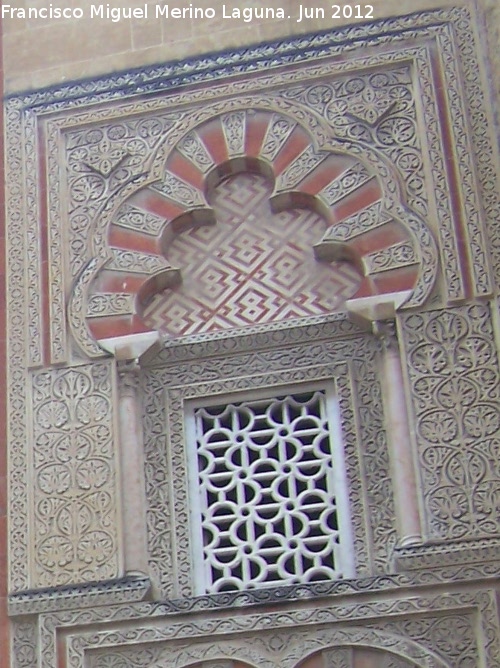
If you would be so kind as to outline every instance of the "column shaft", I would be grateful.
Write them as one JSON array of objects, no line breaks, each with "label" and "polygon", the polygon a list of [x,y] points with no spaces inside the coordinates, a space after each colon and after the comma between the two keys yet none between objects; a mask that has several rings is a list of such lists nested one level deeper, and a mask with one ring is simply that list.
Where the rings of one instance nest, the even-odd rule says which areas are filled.
[{"label": "column shaft", "polygon": [[422,542],[422,536],[415,471],[409,427],[404,384],[400,357],[396,337],[392,333],[383,338],[385,346],[383,361],[383,373],[384,395],[388,444],[392,473],[395,504],[400,547]]},{"label": "column shaft", "polygon": [[123,529],[124,557],[125,572],[147,574],[148,566],[145,483],[144,472],[143,440],[137,382],[137,369],[131,366],[119,369],[119,411],[120,433],[120,461]]}]

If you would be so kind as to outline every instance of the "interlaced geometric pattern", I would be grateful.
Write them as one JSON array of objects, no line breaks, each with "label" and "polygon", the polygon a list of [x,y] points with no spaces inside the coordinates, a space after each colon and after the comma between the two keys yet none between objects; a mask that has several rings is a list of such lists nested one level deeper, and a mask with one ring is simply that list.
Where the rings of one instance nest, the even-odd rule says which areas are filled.
[{"label": "interlaced geometric pattern", "polygon": [[239,590],[264,586],[336,579],[352,574],[351,546],[340,440],[332,427],[328,402],[333,399],[324,388],[281,396],[198,408],[194,410],[188,434],[192,453],[190,486],[194,526],[194,555],[197,593]]},{"label": "interlaced geometric pattern", "polygon": [[166,251],[166,258],[171,266],[179,268],[182,274],[182,284],[157,295],[145,310],[143,317],[147,325],[174,337],[335,312],[341,310],[344,301],[355,293],[361,279],[357,270],[347,263],[320,262],[315,259],[312,247],[322,239],[327,227],[325,220],[315,212],[304,210],[289,210],[274,214],[271,210],[269,199],[273,189],[262,175],[243,173],[220,183],[211,194],[211,202],[217,222],[184,231],[173,238]]}]

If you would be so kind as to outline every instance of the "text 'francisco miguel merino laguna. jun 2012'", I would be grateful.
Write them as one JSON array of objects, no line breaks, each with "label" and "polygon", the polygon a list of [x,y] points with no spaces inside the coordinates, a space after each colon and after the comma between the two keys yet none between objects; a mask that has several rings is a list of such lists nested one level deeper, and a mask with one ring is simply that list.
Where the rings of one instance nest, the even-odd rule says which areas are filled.
[{"label": "text 'francisco miguel merino laguna. jun 2012'", "polygon": [[255,20],[275,20],[292,19],[299,23],[306,19],[375,19],[373,4],[352,4],[312,6],[299,4],[294,15],[289,14],[287,9],[275,6],[241,7],[233,3],[220,7],[198,6],[190,3],[186,5],[178,6],[166,4],[145,4],[133,7],[110,6],[109,4],[93,4],[82,7],[62,7],[49,4],[43,7],[32,7],[26,8],[5,4],[1,5],[1,19],[60,19],[64,20],[79,19],[98,19],[118,22],[123,20],[155,18],[159,20],[177,20],[216,19],[239,20],[247,23]]}]

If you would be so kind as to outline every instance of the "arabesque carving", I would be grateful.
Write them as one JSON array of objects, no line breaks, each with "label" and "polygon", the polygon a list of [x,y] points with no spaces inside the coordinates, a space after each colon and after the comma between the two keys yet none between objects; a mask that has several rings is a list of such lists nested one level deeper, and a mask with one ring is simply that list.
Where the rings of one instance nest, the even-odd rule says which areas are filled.
[{"label": "arabesque carving", "polygon": [[498,437],[500,426],[500,385],[498,356],[495,346],[490,309],[487,305],[478,303],[455,309],[408,315],[401,319],[405,355],[411,387],[411,396],[416,428],[416,438],[429,534],[434,538],[455,540],[465,538],[499,537],[497,498],[500,482],[500,441]]},{"label": "arabesque carving", "polygon": [[[352,661],[352,641],[372,652],[391,650],[391,666],[500,666],[500,647],[496,593],[498,570],[498,483],[499,375],[490,307],[472,300],[492,293],[490,260],[500,276],[498,161],[476,28],[469,8],[463,6],[366,24],[252,48],[12,97],[6,103],[7,234],[8,238],[9,562],[14,620],[12,649],[18,668],[95,665],[144,667],[244,660],[256,666],[280,664],[293,668],[316,652],[327,652],[330,662]],[[159,242],[171,222],[194,212],[196,224],[207,211],[203,184],[255,167],[258,162],[274,179],[276,207],[289,207],[298,193],[328,218],[316,257],[354,250],[362,271],[382,294],[403,285],[392,272],[408,271],[411,298],[403,307],[447,308],[443,311],[407,311],[398,321],[416,437],[412,444],[421,469],[420,486],[428,544],[395,549],[394,507],[379,376],[380,347],[343,318],[320,313],[298,322],[255,323],[241,332],[197,333],[184,342],[169,341],[143,373],[151,570],[163,593],[184,598],[148,603],[149,581],[100,583],[104,589],[89,593],[90,580],[115,578],[121,570],[114,454],[114,374],[111,363],[87,362],[105,355],[95,339],[140,330],[139,286],[152,280],[145,298],[167,286],[168,265]],[[355,521],[357,579],[192,599],[185,488],[180,409],[189,398],[333,377],[337,379]],[[403,236],[360,251],[360,243],[389,229]],[[213,154],[210,131],[213,127],[223,155]],[[360,210],[348,206],[362,192],[367,198]],[[254,146],[256,120],[265,120]],[[111,319],[126,325],[113,331]],[[186,182],[179,199],[173,191]],[[455,309],[448,304],[472,301]]]},{"label": "arabesque carving", "polygon": [[[241,350],[237,351],[232,338],[165,349],[159,358],[143,377],[146,472],[150,566],[167,597],[189,596],[193,591],[189,528],[190,524],[185,456],[184,401],[199,397],[230,394],[257,388],[271,388],[303,382],[335,378],[343,423],[343,435],[354,532],[354,544],[358,575],[386,571],[391,553],[396,540],[387,448],[382,421],[381,392],[376,369],[380,343],[364,336],[344,339],[334,323],[280,331],[276,337],[272,331],[257,338],[250,336],[241,340]],[[189,349],[196,353],[190,361]],[[189,355],[183,360],[178,356],[183,353]]]},{"label": "arabesque carving", "polygon": [[35,482],[33,492],[33,584],[39,587],[59,585],[75,582],[102,580],[118,576],[119,565],[114,442],[113,435],[112,380],[110,364],[99,363],[88,367],[38,372],[33,375],[34,444],[31,463]]}]

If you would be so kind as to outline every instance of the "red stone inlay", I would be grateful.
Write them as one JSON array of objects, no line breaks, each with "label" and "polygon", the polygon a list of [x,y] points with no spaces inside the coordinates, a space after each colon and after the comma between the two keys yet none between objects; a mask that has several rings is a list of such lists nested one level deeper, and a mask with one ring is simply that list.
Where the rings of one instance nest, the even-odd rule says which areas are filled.
[{"label": "red stone inlay", "polygon": [[120,292],[136,294],[146,279],[148,277],[144,274],[129,274],[104,270],[100,275],[97,283],[94,288],[93,293],[100,292]]},{"label": "red stone inlay", "polygon": [[418,269],[417,265],[412,267],[404,267],[387,271],[374,275],[372,279],[375,286],[374,294],[383,294],[400,291],[409,290],[413,288],[418,276]]},{"label": "red stone inlay", "polygon": [[197,130],[197,131],[209,153],[216,164],[226,161],[228,157],[226,142],[219,117],[207,123]]},{"label": "red stone inlay", "polygon": [[344,156],[333,155],[328,157],[300,183],[300,188],[301,192],[306,192],[315,196],[318,193],[353,164],[353,160]]},{"label": "red stone inlay", "polygon": [[89,323],[89,327],[92,334],[97,340],[150,331],[150,328],[146,326],[140,318],[136,316],[126,316],[120,317],[94,318]]},{"label": "red stone inlay", "polygon": [[125,249],[134,250],[146,253],[157,254],[160,252],[158,239],[154,237],[137,232],[112,225],[110,229],[108,242],[111,247]]},{"label": "red stone inlay", "polygon": [[310,143],[310,139],[301,128],[295,128],[279,152],[274,161],[274,171],[276,176],[282,173],[307,147]]},{"label": "red stone inlay", "polygon": [[394,222],[390,222],[365,233],[360,236],[353,239],[350,246],[354,253],[360,256],[386,249],[390,246],[400,242],[408,240],[408,234],[400,224]]},{"label": "red stone inlay", "polygon": [[375,178],[374,178],[343,199],[337,204],[332,207],[333,215],[335,220],[342,220],[369,206],[379,200],[382,196],[381,188]]},{"label": "red stone inlay", "polygon": [[195,165],[195,164],[186,158],[176,150],[172,153],[167,162],[166,169],[167,170],[202,191],[204,178],[202,173]]},{"label": "red stone inlay", "polygon": [[247,114],[246,121],[245,151],[247,155],[254,157],[259,157],[261,148],[266,132],[270,118],[268,114],[256,113],[254,114]]},{"label": "red stone inlay", "polygon": [[145,188],[134,194],[128,201],[130,204],[149,212],[155,214],[168,220],[171,220],[186,212],[184,208],[175,204],[169,200],[161,196],[158,192]]}]

